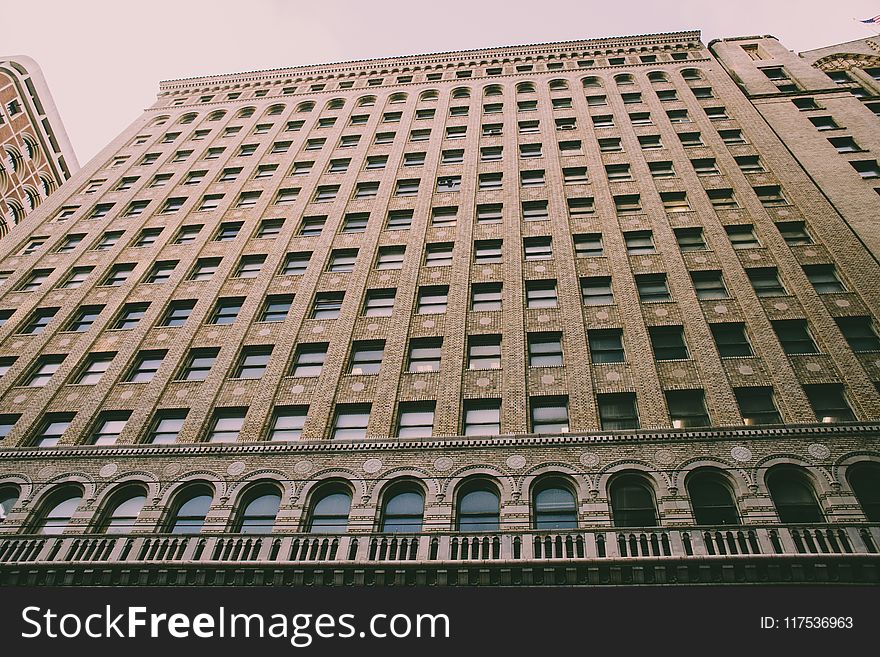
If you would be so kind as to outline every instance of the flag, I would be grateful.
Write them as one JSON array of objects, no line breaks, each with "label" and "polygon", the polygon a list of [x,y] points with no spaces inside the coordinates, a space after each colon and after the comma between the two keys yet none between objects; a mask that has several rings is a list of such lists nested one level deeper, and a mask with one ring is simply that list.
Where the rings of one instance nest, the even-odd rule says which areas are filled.
[{"label": "flag", "polygon": [[871,18],[863,20],[860,20],[861,23],[868,24],[880,24],[880,15],[878,15]]}]

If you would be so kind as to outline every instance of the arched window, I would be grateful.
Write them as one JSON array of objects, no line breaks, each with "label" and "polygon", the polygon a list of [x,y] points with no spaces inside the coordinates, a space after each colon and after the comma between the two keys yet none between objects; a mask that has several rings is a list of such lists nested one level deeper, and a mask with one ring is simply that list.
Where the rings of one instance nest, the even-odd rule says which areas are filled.
[{"label": "arched window", "polygon": [[438,91],[434,90],[426,90],[421,93],[419,97],[419,102],[432,102],[438,100],[439,96]]},{"label": "arched window", "polygon": [[702,72],[698,69],[692,68],[684,69],[680,72],[684,80],[699,80],[703,78]]},{"label": "arched window", "polygon": [[407,94],[400,92],[391,95],[388,102],[394,104],[400,103],[404,103],[407,99]]},{"label": "arched window", "polygon": [[265,113],[266,116],[274,116],[279,115],[283,112],[285,108],[285,104],[275,104],[270,106]]},{"label": "arched window", "polygon": [[254,115],[255,109],[254,107],[247,107],[242,109],[237,113],[236,118],[248,118]]},{"label": "arched window", "polygon": [[661,71],[653,71],[648,73],[648,80],[653,83],[662,83],[669,82],[669,79],[666,73]]},{"label": "arched window", "polygon": [[533,490],[533,502],[534,524],[535,529],[544,530],[577,528],[577,506],[574,494],[566,482],[554,477],[541,479]]},{"label": "arched window", "polygon": [[724,480],[722,475],[710,469],[696,471],[687,477],[686,486],[691,503],[696,523],[700,525],[734,525],[739,524],[739,518],[736,506],[730,489]]},{"label": "arched window", "polygon": [[55,187],[55,183],[47,176],[40,174],[39,177],[44,196],[48,196],[54,191]]},{"label": "arched window", "polygon": [[277,487],[272,484],[261,484],[251,487],[245,494],[235,529],[239,533],[262,534],[271,533],[275,524],[281,501],[281,496]]},{"label": "arched window", "polygon": [[113,534],[123,534],[131,532],[146,501],[146,492],[141,486],[128,486],[111,497],[99,529],[102,533]]},{"label": "arched window", "polygon": [[213,499],[213,490],[206,484],[194,484],[187,487],[179,493],[172,507],[173,511],[167,525],[167,532],[174,534],[196,534],[201,531]]},{"label": "arched window", "polygon": [[499,529],[500,513],[500,499],[496,487],[490,482],[483,480],[476,480],[464,485],[459,493],[457,509],[457,530],[470,532],[479,531],[495,531]]},{"label": "arched window", "polygon": [[217,110],[208,115],[207,120],[212,122],[217,121],[221,119],[225,116],[226,112],[222,110]]},{"label": "arched window", "polygon": [[503,91],[501,85],[490,85],[484,88],[484,96],[493,96],[502,95]]},{"label": "arched window", "polygon": [[461,87],[453,90],[451,96],[453,99],[470,98],[471,93],[469,88],[465,87]]},{"label": "arched window", "polygon": [[567,80],[563,79],[555,79],[550,81],[549,85],[550,91],[564,90],[568,90],[569,86]]},{"label": "arched window", "polygon": [[365,96],[358,99],[357,103],[358,107],[367,107],[375,105],[376,101],[376,96]]},{"label": "arched window", "polygon": [[807,523],[824,522],[824,516],[816,498],[814,490],[806,475],[800,468],[781,466],[771,470],[767,476],[767,485],[781,523]]},{"label": "arched window", "polygon": [[409,483],[392,485],[386,495],[382,515],[381,532],[421,532],[424,510],[424,497],[421,491],[415,484]]},{"label": "arched window", "polygon": [[150,123],[148,127],[159,126],[164,125],[168,121],[170,117],[165,115],[154,118]]},{"label": "arched window", "polygon": [[582,84],[584,88],[601,88],[602,84],[600,78],[593,76],[582,78]]},{"label": "arched window", "polygon": [[25,215],[24,210],[20,203],[11,199],[7,199],[8,213],[9,218],[13,225],[18,225],[23,220]]},{"label": "arched window", "polygon": [[534,83],[530,82],[522,82],[516,85],[516,93],[519,94],[535,93],[536,89]]},{"label": "arched window", "polygon": [[345,103],[345,100],[341,98],[331,99],[325,106],[325,110],[335,110],[343,108]]},{"label": "arched window", "polygon": [[648,483],[642,476],[634,474],[625,474],[617,477],[610,483],[610,494],[613,518],[615,527],[652,527],[658,525],[656,506],[652,489]]},{"label": "arched window", "polygon": [[312,111],[315,105],[315,103],[311,101],[301,102],[296,108],[295,111],[298,113],[304,113]]},{"label": "arched window", "polygon": [[80,504],[82,500],[82,490],[73,486],[67,486],[56,491],[50,495],[43,505],[37,521],[33,529],[33,533],[48,535],[57,535],[63,533]]},{"label": "arched window", "polygon": [[310,514],[309,531],[313,533],[343,533],[347,531],[349,515],[352,498],[350,491],[344,488],[339,484],[324,487],[314,495]]},{"label": "arched window", "polygon": [[628,74],[618,74],[614,79],[617,85],[619,86],[632,85],[636,83],[632,75]]},{"label": "arched window", "polygon": [[0,486],[0,524],[8,517],[19,498],[20,492],[16,486],[8,485]]},{"label": "arched window", "polygon": [[847,470],[846,476],[851,488],[861,507],[865,517],[870,522],[880,522],[880,464],[869,462],[862,462],[850,466]]},{"label": "arched window", "polygon": [[180,124],[189,124],[193,122],[197,117],[197,113],[187,113],[180,118],[178,122]]}]

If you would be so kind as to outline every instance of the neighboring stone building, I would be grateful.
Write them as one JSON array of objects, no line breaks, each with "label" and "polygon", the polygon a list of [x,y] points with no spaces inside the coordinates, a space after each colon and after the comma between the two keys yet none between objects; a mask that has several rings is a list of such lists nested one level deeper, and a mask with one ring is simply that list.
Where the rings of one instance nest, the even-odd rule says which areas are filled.
[{"label": "neighboring stone building", "polygon": [[836,209],[693,31],[390,58],[163,82],[157,101],[67,188],[35,211],[28,230],[0,243],[0,368],[1,501],[0,583],[251,583],[580,584],[809,581],[876,582],[880,579],[880,391],[880,267],[859,239],[861,209]]},{"label": "neighboring stone building", "polygon": [[40,68],[34,60],[25,56],[0,56],[0,238],[21,221],[79,169],[78,163]]},{"label": "neighboring stone building", "polygon": [[880,130],[877,125],[880,114],[880,37],[863,39],[796,54],[788,50],[772,36],[725,39],[710,43],[710,49],[718,58],[780,139],[874,255],[880,255],[880,167],[876,155],[880,147]]}]

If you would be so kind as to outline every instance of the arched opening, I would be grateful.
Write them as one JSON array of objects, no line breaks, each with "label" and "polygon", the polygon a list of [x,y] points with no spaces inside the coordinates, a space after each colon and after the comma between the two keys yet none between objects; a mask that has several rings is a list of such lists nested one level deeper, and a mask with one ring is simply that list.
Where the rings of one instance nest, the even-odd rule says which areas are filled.
[{"label": "arched opening", "polygon": [[322,486],[313,496],[309,520],[308,532],[316,533],[343,533],[347,531],[352,497],[351,491],[342,483],[335,483]]},{"label": "arched opening", "polygon": [[196,534],[201,531],[213,500],[213,489],[205,483],[187,485],[183,490],[177,493],[167,525],[166,532],[174,534]]},{"label": "arched opening", "polygon": [[732,493],[723,476],[718,472],[710,468],[696,470],[687,477],[686,486],[693,510],[695,521],[698,525],[739,525],[739,514]]},{"label": "arched opening", "polygon": [[861,462],[848,467],[846,474],[850,486],[861,507],[866,520],[870,522],[880,522],[880,464],[872,462]]},{"label": "arched opening", "polygon": [[421,488],[413,482],[401,482],[391,485],[385,495],[381,519],[381,531],[392,533],[413,533],[421,531],[424,512],[424,495]]},{"label": "arched opening", "polygon": [[806,474],[801,468],[794,466],[779,466],[770,470],[767,476],[767,485],[781,523],[819,523],[824,522],[824,515],[817,500],[814,489]]},{"label": "arched opening", "polygon": [[534,528],[540,530],[569,529],[577,528],[578,524],[576,499],[569,482],[559,477],[553,476],[541,478],[533,487],[532,503],[534,522]]},{"label": "arched opening", "polygon": [[498,531],[500,522],[500,499],[497,488],[492,482],[482,479],[476,479],[463,484],[458,494],[458,499],[456,519],[456,527],[458,531],[472,532],[481,531]]},{"label": "arched opening", "polygon": [[642,475],[630,473],[617,476],[610,482],[610,494],[614,527],[653,527],[659,524],[653,488]]}]

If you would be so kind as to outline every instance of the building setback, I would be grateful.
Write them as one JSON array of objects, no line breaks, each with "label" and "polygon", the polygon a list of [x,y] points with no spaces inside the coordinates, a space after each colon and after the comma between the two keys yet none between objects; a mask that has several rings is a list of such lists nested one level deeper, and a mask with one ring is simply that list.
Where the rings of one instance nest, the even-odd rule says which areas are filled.
[{"label": "building setback", "polygon": [[[799,150],[784,142],[759,101],[748,97],[695,31],[400,57],[162,82],[157,102],[0,245],[0,455],[1,459],[0,583],[572,584],[831,581],[877,582],[880,539],[880,337],[880,275],[863,206],[838,203]],[[712,46],[729,62],[742,60],[732,39]]]},{"label": "building setback", "polygon": [[18,56],[0,57],[0,239],[4,236],[77,171],[79,166],[60,117],[39,66],[30,57]]}]

